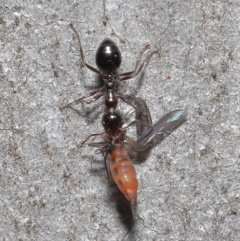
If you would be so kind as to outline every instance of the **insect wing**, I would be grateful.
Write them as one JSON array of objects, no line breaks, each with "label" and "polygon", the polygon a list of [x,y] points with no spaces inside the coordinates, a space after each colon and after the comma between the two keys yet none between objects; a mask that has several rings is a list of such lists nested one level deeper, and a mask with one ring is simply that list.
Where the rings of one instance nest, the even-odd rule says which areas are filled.
[{"label": "insect wing", "polygon": [[143,133],[141,137],[138,141],[138,143],[144,146],[146,146],[150,144],[157,138],[163,138],[170,133],[179,126],[180,126],[185,119],[186,118],[186,114],[185,111],[181,110],[175,110],[165,115],[158,121],[153,125],[153,128],[147,129],[149,130],[145,133]]},{"label": "insect wing", "polygon": [[[152,121],[149,109],[148,108],[145,101],[143,99],[139,98],[135,98],[134,100],[136,109],[136,117],[135,117],[139,122],[138,121],[136,125],[137,133],[137,140],[143,139],[141,138],[152,128],[148,127],[153,125],[152,124]],[[146,125],[143,125],[145,124],[148,124]],[[140,123],[145,123],[143,124]]]},{"label": "insect wing", "polygon": [[131,151],[138,152],[143,152],[147,149],[144,146],[134,140],[128,136],[126,134],[125,139],[125,143],[127,148],[131,153]]}]

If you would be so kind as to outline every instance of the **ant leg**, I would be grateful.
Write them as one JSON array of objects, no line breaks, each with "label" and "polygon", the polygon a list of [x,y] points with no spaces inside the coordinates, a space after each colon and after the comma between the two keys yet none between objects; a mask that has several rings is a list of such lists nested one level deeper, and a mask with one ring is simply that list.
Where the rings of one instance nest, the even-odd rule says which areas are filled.
[{"label": "ant leg", "polygon": [[106,150],[106,148],[103,148],[101,151],[104,158],[104,162],[106,170],[107,170],[107,175],[109,183],[111,179],[111,175],[109,169],[109,165],[107,157],[108,157],[109,152],[110,151]]},{"label": "ant leg", "polygon": [[[97,93],[102,91],[102,88],[101,88],[99,89],[98,89],[94,91],[93,91],[86,95],[76,100],[65,105],[66,106],[59,107],[60,111],[62,111],[66,108],[69,108],[70,106],[79,104],[81,101],[94,95],[97,94]],[[95,97],[94,97],[92,101],[86,103],[91,103],[95,101],[101,97],[102,95],[103,97],[103,93],[100,94]]]},{"label": "ant leg", "polygon": [[105,167],[107,172],[108,181],[110,182],[111,178],[110,172],[109,169],[109,165],[108,158],[107,158],[111,148],[111,145],[107,144],[105,143],[107,142],[100,142],[96,143],[90,143],[89,146],[97,147],[100,143],[101,146],[103,144],[104,146],[96,151],[95,153],[99,154],[100,152],[103,155]]},{"label": "ant leg", "polygon": [[97,136],[102,135],[106,133],[104,132],[100,133],[97,133],[89,135],[82,143],[81,141],[81,145],[82,145],[87,142],[87,140],[91,138],[92,136],[94,141],[96,137]]},{"label": "ant leg", "polygon": [[146,44],[144,48],[143,47],[142,51],[140,51],[138,58],[135,65],[135,70],[138,68],[140,61],[144,52],[148,49],[150,49],[150,44]]},{"label": "ant leg", "polygon": [[85,103],[90,104],[94,102],[100,98],[105,94],[103,93],[101,93],[93,97],[93,99],[89,101],[85,101]]},{"label": "ant leg", "polygon": [[77,38],[79,47],[80,54],[81,60],[83,65],[92,71],[102,76],[103,75],[105,75],[102,72],[95,68],[85,62],[84,54],[83,53],[83,49],[81,44],[80,37],[77,31],[73,25],[74,24],[70,23],[69,26],[74,32]]},{"label": "ant leg", "polygon": [[[158,50],[154,50],[156,51],[151,52],[145,59],[139,67],[139,68],[134,71],[128,73],[130,74],[126,75],[124,74],[123,76],[125,77],[120,78],[120,81],[122,81],[130,79],[134,77],[139,74],[139,72],[145,68],[146,66],[146,65],[150,59],[153,55],[153,54],[158,53]],[[118,76],[122,76],[121,74]]]},{"label": "ant leg", "polygon": [[127,76],[134,73],[134,71],[135,73],[138,67],[142,56],[145,51],[150,48],[150,45],[148,44],[147,43],[141,51],[140,51],[135,65],[135,69],[134,70],[129,72],[121,73],[120,76]]}]

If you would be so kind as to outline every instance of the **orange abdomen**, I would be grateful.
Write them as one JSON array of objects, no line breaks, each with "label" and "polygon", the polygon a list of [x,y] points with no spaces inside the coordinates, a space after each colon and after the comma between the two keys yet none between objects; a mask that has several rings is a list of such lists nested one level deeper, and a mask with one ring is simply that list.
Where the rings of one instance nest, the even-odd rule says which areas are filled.
[{"label": "orange abdomen", "polygon": [[114,181],[117,185],[119,189],[125,196],[130,202],[134,202],[137,200],[137,196],[138,182],[136,178],[136,172],[134,167],[132,164],[125,147],[121,145],[116,145],[110,153],[109,156],[109,163],[110,161],[109,170],[110,172]]}]

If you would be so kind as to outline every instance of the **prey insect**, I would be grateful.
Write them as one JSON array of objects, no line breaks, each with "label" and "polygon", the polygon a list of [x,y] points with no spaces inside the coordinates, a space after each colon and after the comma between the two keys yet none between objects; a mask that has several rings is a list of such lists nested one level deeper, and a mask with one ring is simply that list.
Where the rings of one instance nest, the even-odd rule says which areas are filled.
[{"label": "prey insect", "polygon": [[[166,114],[162,117],[154,124],[152,124],[152,120],[151,117],[150,112],[146,103],[143,99],[139,98],[135,98],[135,104],[137,108],[136,111],[136,120],[139,120],[136,124],[137,132],[137,141],[138,143],[146,148],[149,148],[152,143],[156,140],[161,140],[163,139],[175,129],[179,126],[185,121],[186,117],[186,112],[183,110],[175,110]],[[143,116],[142,113],[146,113]],[[153,128],[149,128],[150,125]]]},{"label": "prey insect", "polygon": [[[119,189],[124,195],[131,205],[133,216],[136,212],[137,196],[138,183],[135,169],[129,156],[125,143],[128,138],[131,142],[135,142],[126,136],[126,130],[122,127],[124,122],[123,121],[121,115],[114,111],[115,112],[108,112],[104,114],[102,120],[102,124],[104,128],[106,136],[105,137],[105,142],[95,143],[88,144],[91,146],[100,148],[100,152],[104,155],[104,160],[108,175],[109,179],[113,180]],[[139,148],[143,147],[137,143],[135,144],[140,147]]]},{"label": "prey insect", "polygon": [[[144,100],[140,98],[135,98],[135,103],[137,107],[136,112],[136,121],[135,121],[137,129],[137,141],[134,140],[126,135],[126,127],[123,129],[123,121],[121,116],[115,112],[108,112],[104,114],[102,122],[106,136],[105,142],[93,143],[88,144],[91,146],[100,148],[100,152],[103,154],[108,176],[115,182],[119,189],[125,196],[131,205],[133,216],[136,214],[138,181],[137,181],[135,169],[128,154],[129,150],[136,152],[143,152],[149,148],[150,144],[160,137],[163,139],[166,135],[171,133],[175,129],[181,125],[185,119],[186,113],[182,110],[175,110],[165,115],[152,125],[151,115],[147,106]],[[143,116],[142,112],[147,113]],[[96,135],[94,134],[90,136]]]}]

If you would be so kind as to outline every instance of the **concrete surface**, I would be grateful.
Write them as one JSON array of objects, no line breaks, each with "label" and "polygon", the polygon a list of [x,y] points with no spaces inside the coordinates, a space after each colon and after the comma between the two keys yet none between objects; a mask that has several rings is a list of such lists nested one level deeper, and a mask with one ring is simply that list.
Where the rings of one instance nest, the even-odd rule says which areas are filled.
[{"label": "concrete surface", "polygon": [[[240,82],[239,78],[240,36],[240,1],[189,1],[128,1],[105,1],[105,11],[103,1],[9,1],[1,1],[0,10],[0,83],[1,87],[0,100],[1,117],[0,122],[0,186],[1,190],[0,215],[0,240],[128,240],[240,240],[240,169],[239,165],[240,151],[240,130],[239,126],[240,112]],[[187,109],[189,119],[151,152],[146,162],[136,165],[139,181],[138,216],[134,228],[129,232],[120,206],[116,207],[113,187],[109,186],[101,155],[95,153],[95,149],[86,145],[80,149],[80,142],[90,134],[101,131],[102,99],[91,105],[76,105],[77,112],[71,109],[60,112],[59,107],[89,92],[89,87],[96,84],[95,74],[81,67],[77,42],[74,34],[68,26],[71,21],[80,33],[86,61],[95,66],[94,59],[97,47],[104,38],[109,37],[121,48],[123,62],[121,68],[124,72],[132,70],[139,52],[145,43],[149,43],[152,49],[158,49],[160,53],[152,58],[143,74],[132,80],[126,81],[122,88],[145,99],[148,104],[154,122],[165,113],[178,108]],[[126,110],[125,105],[121,103],[119,109]],[[135,128],[128,131],[134,134]]]}]

